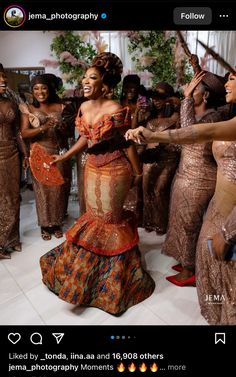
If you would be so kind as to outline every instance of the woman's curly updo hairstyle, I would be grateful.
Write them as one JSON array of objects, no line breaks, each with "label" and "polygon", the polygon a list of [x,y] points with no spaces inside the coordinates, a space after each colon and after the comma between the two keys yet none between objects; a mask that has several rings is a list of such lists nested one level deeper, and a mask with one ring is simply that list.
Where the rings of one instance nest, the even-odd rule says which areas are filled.
[{"label": "woman's curly updo hairstyle", "polygon": [[119,57],[116,55],[112,53],[108,52],[103,52],[95,57],[92,61],[91,67],[96,67],[94,68],[98,69],[102,76],[103,83],[112,89],[121,81],[121,75],[123,71],[123,65]]}]

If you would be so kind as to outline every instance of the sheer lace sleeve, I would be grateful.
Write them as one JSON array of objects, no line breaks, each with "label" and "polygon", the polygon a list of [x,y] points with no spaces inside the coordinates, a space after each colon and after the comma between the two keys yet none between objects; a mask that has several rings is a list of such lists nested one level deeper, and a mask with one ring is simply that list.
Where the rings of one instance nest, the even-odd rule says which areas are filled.
[{"label": "sheer lace sleeve", "polygon": [[180,117],[181,119],[181,127],[187,127],[195,123],[196,123],[194,107],[194,100],[191,98],[185,98],[181,103]]},{"label": "sheer lace sleeve", "polygon": [[[193,126],[189,126],[189,127],[173,130],[164,131],[167,133],[168,137],[168,142],[176,144],[188,144],[197,143],[198,138],[198,134],[197,130]],[[199,143],[201,142],[199,139]]]}]

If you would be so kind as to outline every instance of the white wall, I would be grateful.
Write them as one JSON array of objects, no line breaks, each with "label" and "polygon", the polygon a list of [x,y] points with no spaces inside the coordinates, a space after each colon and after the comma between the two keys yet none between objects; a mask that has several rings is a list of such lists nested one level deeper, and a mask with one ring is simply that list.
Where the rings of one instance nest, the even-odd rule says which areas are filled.
[{"label": "white wall", "polygon": [[[0,61],[5,68],[18,67],[43,67],[43,65],[39,62],[44,59],[52,59],[50,48],[51,41],[55,34],[54,32],[30,31],[0,31]],[[45,67],[45,71],[49,73],[53,73],[57,74],[58,71],[50,67]]]},{"label": "white wall", "polygon": [[[192,53],[197,54],[200,58],[204,56],[205,50],[202,46],[198,44],[197,39],[201,41],[213,49],[217,53],[233,67],[235,67],[236,63],[236,57],[235,53],[236,45],[236,31],[187,31],[187,42]],[[219,75],[225,75],[227,71],[214,59],[208,54],[207,61],[207,69],[212,72]]]}]

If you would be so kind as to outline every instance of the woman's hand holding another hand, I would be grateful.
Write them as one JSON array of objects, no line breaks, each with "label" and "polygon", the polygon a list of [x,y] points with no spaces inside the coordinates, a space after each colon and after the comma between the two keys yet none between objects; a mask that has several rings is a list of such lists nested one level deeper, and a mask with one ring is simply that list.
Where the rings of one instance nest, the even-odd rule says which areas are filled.
[{"label": "woman's hand holding another hand", "polygon": [[126,132],[125,136],[126,140],[132,140],[140,144],[143,143],[148,143],[154,141],[152,140],[153,136],[153,132],[149,130],[142,126],[139,127],[135,129],[130,129]]}]

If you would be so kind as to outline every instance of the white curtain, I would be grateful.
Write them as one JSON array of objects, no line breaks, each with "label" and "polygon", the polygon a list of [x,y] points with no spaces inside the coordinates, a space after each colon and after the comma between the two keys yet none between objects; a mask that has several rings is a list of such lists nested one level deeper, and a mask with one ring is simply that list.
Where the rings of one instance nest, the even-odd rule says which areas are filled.
[{"label": "white curtain", "polygon": [[109,51],[119,56],[123,64],[124,70],[124,75],[135,72],[133,71],[133,67],[132,62],[129,52],[128,54],[128,39],[123,31],[112,31],[110,32],[101,32],[101,35],[104,40],[108,46],[108,51]]},{"label": "white curtain", "polygon": [[[202,46],[198,44],[197,39],[205,43],[210,47],[234,68],[236,65],[236,31],[187,31],[187,42],[191,52],[197,54],[201,60],[204,58],[205,50]],[[225,75],[227,71],[214,59],[209,55],[203,60],[206,61],[206,69],[216,74],[221,75]]]}]

